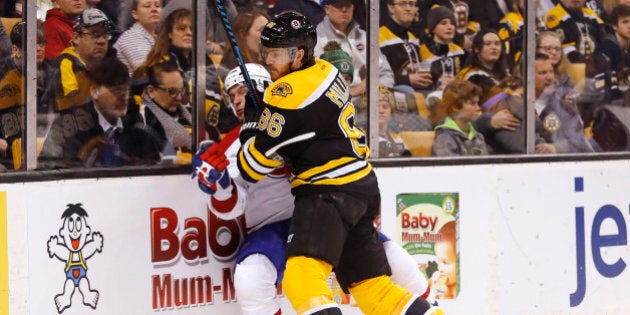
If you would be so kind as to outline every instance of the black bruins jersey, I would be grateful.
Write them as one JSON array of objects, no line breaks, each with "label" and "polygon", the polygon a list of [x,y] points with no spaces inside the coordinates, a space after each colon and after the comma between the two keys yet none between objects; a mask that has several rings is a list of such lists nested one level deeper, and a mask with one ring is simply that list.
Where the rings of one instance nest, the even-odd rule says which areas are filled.
[{"label": "black bruins jersey", "polygon": [[83,106],[90,98],[90,94],[89,87],[93,84],[91,79],[88,74],[87,68],[73,47],[70,47],[65,49],[56,61],[56,73],[53,79],[56,86],[54,90],[55,96],[54,108],[56,112],[62,112],[76,106]]},{"label": "black bruins jersey", "polygon": [[283,164],[290,165],[294,176],[292,183],[293,192],[298,195],[331,190],[357,192],[365,194],[373,194],[378,193],[376,178],[368,161],[369,150],[365,133],[355,126],[355,109],[350,100],[349,89],[336,68],[328,62],[317,59],[315,65],[299,71],[293,72],[279,79],[266,89],[264,97],[265,106],[261,111],[257,127],[257,135],[245,141],[238,155],[238,167],[244,179],[251,182],[259,181],[267,174]]},{"label": "black bruins jersey", "polygon": [[395,85],[403,84],[409,86],[409,74],[416,72],[420,61],[419,50],[419,40],[411,32],[394,22],[390,18],[385,25],[381,26],[379,30],[379,44],[381,52],[388,62],[394,74]]},{"label": "black bruins jersey", "polygon": [[549,30],[558,32],[565,38],[562,44],[564,52],[572,63],[580,62],[584,62],[589,59],[596,47],[596,43],[600,41],[605,35],[605,27],[601,18],[592,10],[585,7],[576,13],[571,13],[560,3],[546,13],[546,26]]},{"label": "black bruins jersey", "polygon": [[16,149],[21,152],[21,147],[13,148],[13,144],[14,140],[21,138],[24,128],[24,96],[23,92],[24,84],[24,77],[17,64],[13,58],[8,57],[0,60],[0,138],[7,140],[8,146],[5,156],[0,159],[0,163],[9,169],[14,169],[13,154],[13,150]]}]

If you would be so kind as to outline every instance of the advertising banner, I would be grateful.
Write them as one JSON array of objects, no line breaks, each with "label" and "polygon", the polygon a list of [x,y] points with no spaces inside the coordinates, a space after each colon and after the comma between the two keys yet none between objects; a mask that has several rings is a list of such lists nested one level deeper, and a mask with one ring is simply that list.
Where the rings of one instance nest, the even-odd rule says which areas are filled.
[{"label": "advertising banner", "polygon": [[459,291],[459,248],[457,244],[458,237],[457,220],[459,213],[459,198],[457,193],[415,193],[397,194],[396,201],[398,231],[397,235],[399,244],[412,256],[417,263],[419,268],[428,279],[437,299],[452,299],[456,297]]}]

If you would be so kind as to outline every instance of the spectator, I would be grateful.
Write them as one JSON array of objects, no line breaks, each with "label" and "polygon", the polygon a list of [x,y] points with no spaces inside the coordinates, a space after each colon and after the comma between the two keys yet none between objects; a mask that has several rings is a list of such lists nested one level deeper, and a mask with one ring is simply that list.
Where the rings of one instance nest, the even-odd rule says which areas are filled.
[{"label": "spectator", "polygon": [[[45,48],[46,44],[44,27],[42,21],[38,20],[37,23],[36,46],[37,82],[37,135],[41,136],[45,134],[51,121],[47,114],[51,113],[53,104],[52,92],[49,90],[51,86],[49,83],[52,78],[54,70],[50,62],[45,60]],[[13,58],[7,60],[13,60],[13,64],[17,67],[19,76],[22,80],[22,74],[24,67],[23,51],[24,51],[23,41],[24,32],[26,28],[26,22],[19,22],[13,28],[11,35],[11,39],[13,46]],[[2,70],[0,73],[4,73]]]},{"label": "spectator", "polygon": [[[227,41],[227,37],[218,12],[212,1],[208,1],[208,9],[206,12],[206,34],[208,53],[222,54]],[[175,1],[168,1],[163,8],[163,16],[167,17],[168,16],[175,11],[181,9],[186,9],[192,12],[193,8],[192,6],[193,2],[192,0],[179,0]],[[223,0],[223,5],[228,18],[232,21],[238,13],[232,0]]]},{"label": "spectator", "polygon": [[[187,107],[191,106],[189,90],[192,85],[193,76],[192,51],[192,12],[187,9],[176,9],[166,17],[159,29],[155,45],[148,54],[144,63],[133,73],[134,85],[133,90],[135,103],[128,118],[137,117],[142,97],[146,87],[150,83],[148,69],[160,63],[168,63],[176,67],[183,76],[186,88],[181,96],[181,103]],[[219,80],[221,73],[214,67],[210,57],[206,54],[206,86],[206,130],[210,139],[218,140],[221,132],[230,130],[237,122],[232,112],[226,106],[222,106],[221,91]],[[219,127],[220,115],[231,118],[229,125]]]},{"label": "spectator", "polygon": [[575,85],[567,71],[569,64],[568,60],[562,49],[562,36],[556,32],[550,31],[543,31],[536,37],[536,53],[544,54],[548,56],[554,68],[554,84],[558,87],[568,90],[575,90]]},{"label": "spectator", "polygon": [[73,28],[76,18],[83,12],[86,7],[85,0],[54,0],[53,2],[54,8],[47,11],[44,24],[46,35],[46,59],[51,60],[55,59],[61,54],[63,50],[71,46],[71,41],[73,38]]},{"label": "spectator", "polygon": [[148,76],[149,82],[142,97],[142,105],[141,116],[146,127],[155,138],[161,151],[163,163],[172,159],[178,164],[190,164],[192,145],[192,115],[183,101],[183,97],[186,87],[182,74],[178,67],[171,63],[163,62],[154,65],[148,68]]},{"label": "spectator", "polygon": [[[261,32],[264,27],[269,21],[269,17],[265,11],[246,11],[244,12],[240,12],[231,23],[236,40],[245,63],[255,63],[260,64],[263,62],[260,58],[260,38]],[[227,69],[232,69],[238,65],[238,61],[231,46],[226,49],[226,50],[221,63]]]},{"label": "spectator", "polygon": [[133,26],[122,34],[113,46],[117,51],[117,56],[129,69],[131,74],[145,61],[148,53],[155,44],[156,34],[156,29],[162,18],[162,9],[160,0],[132,0],[131,15],[136,22]]},{"label": "spectator", "polygon": [[125,115],[129,96],[130,80],[128,70],[124,64],[115,58],[106,58],[95,63],[91,72],[91,76],[93,84],[90,88],[91,99],[85,105],[77,106],[66,112],[56,119],[49,135],[46,139],[40,157],[42,167],[64,167],[83,166],[87,167],[102,166],[116,166],[155,163],[159,158],[157,147],[150,137],[144,130],[130,126],[123,126],[121,117]]},{"label": "spectator", "polygon": [[[525,125],[520,123],[525,120],[525,108],[522,87],[523,81],[517,77],[507,77],[499,83],[499,85],[491,89],[490,96],[482,105],[484,112],[474,124],[475,129],[483,134],[487,146],[490,153],[497,154],[509,154],[518,153],[523,154],[527,153],[525,143]],[[512,128],[495,128],[492,124],[492,120],[497,121],[509,118],[517,120]],[[545,141],[539,136],[542,126],[539,119],[536,116],[535,125],[536,145]]]},{"label": "spectator", "polygon": [[142,78],[146,78],[148,68],[160,63],[165,62],[169,63],[177,67],[184,75],[187,83],[191,78],[192,60],[192,12],[187,9],[177,9],[167,16],[160,27],[155,44],[149,52],[143,65],[138,68],[134,74],[134,77]]},{"label": "spectator", "polygon": [[403,156],[407,157],[411,156],[411,153],[404,143],[402,139],[398,134],[403,131],[397,122],[393,118],[395,100],[392,91],[384,87],[380,87],[379,92],[379,107],[378,116],[379,130],[379,157],[399,157]]},{"label": "spectator", "polygon": [[[514,70],[514,67],[518,65],[520,66],[523,47],[523,30],[526,24],[524,18],[523,13],[525,9],[524,4],[526,0],[517,0],[513,3],[511,11],[502,18],[499,23],[498,35],[504,43],[505,49],[505,53],[508,57],[508,62],[510,66],[510,69]],[[544,23],[537,16],[537,29],[541,30],[545,28]],[[519,71],[512,71],[512,73],[516,73]]]},{"label": "spectator", "polygon": [[325,15],[325,12],[323,8],[320,4],[320,0],[275,0],[274,6],[269,10],[270,17],[276,16],[286,11],[294,11],[299,13],[307,17],[311,23],[315,25],[319,24],[323,19]]},{"label": "spectator", "polygon": [[554,85],[554,74],[552,62],[547,55],[541,54],[537,54],[535,64],[536,68],[535,87],[536,100],[535,101],[536,113],[542,123],[543,129],[540,134],[545,140],[546,144],[540,144],[536,146],[536,153],[568,153],[593,152],[593,148],[589,143],[585,136],[583,123],[581,119],[576,105],[577,95],[562,89],[558,88]]},{"label": "spectator", "polygon": [[488,152],[483,135],[475,130],[472,123],[478,118],[480,109],[479,105],[479,101],[482,91],[479,87],[468,81],[456,79],[447,86],[444,91],[441,102],[436,110],[437,117],[444,117],[443,122],[435,127],[435,137],[432,148],[432,156],[457,156],[486,155]]},{"label": "spectator", "polygon": [[497,85],[504,78],[509,75],[506,58],[503,45],[496,31],[490,29],[486,29],[479,32],[475,37],[472,44],[472,50],[468,56],[466,62],[466,67],[459,72],[458,77],[476,84],[482,88],[482,100],[484,100],[490,88]]},{"label": "spectator", "polygon": [[87,9],[77,17],[74,28],[72,41],[73,45],[63,50],[61,54],[54,63],[55,74],[51,82],[54,86],[55,99],[54,108],[55,112],[62,112],[76,106],[84,105],[90,97],[89,89],[92,83],[88,72],[95,64],[104,58],[108,50],[108,42],[110,38],[112,27],[111,23],[104,13],[97,9]]},{"label": "spectator", "polygon": [[[366,66],[367,51],[367,41],[366,32],[360,28],[359,24],[353,19],[354,5],[351,0],[325,0],[321,2],[327,15],[317,26],[317,33],[318,39],[315,48],[315,55],[321,55],[326,45],[332,41],[338,42],[343,50],[352,56],[352,62],[354,70],[353,78],[351,78],[349,86],[351,87],[350,92],[351,96],[359,96],[365,92],[366,84],[365,75],[362,76]],[[394,84],[393,74],[385,58],[379,55],[379,83],[391,88]]]},{"label": "spectator", "polygon": [[420,55],[422,62],[430,65],[432,81],[431,90],[443,90],[454,78],[461,69],[465,53],[464,49],[453,42],[456,33],[455,24],[455,20],[453,12],[445,6],[437,6],[430,10],[428,14],[427,28],[428,34],[426,41],[420,47]]},{"label": "spectator", "polygon": [[381,52],[386,58],[390,67],[394,72],[395,88],[411,93],[417,90],[423,90],[431,86],[432,82],[431,75],[427,69],[421,69],[420,61],[419,40],[410,32],[409,28],[413,22],[418,9],[416,5],[416,1],[406,0],[388,0],[387,7],[391,14],[383,25],[379,28],[379,44]]},{"label": "spectator", "polygon": [[412,27],[412,32],[419,38],[424,39],[430,30],[427,27],[427,22],[430,15],[429,12],[434,8],[441,6],[448,8],[454,13],[454,23],[456,31],[453,42],[467,50],[469,50],[474,36],[480,29],[479,23],[471,20],[469,15],[470,11],[469,5],[465,2],[460,0],[425,0],[419,2],[419,19],[418,23],[414,23]]},{"label": "spectator", "polygon": [[545,23],[548,30],[560,32],[564,36],[563,45],[563,49],[568,58],[571,63],[583,63],[587,61],[595,50],[597,43],[606,35],[606,28],[601,18],[592,10],[585,7],[585,0],[561,0],[558,4],[547,13]]},{"label": "spectator", "polygon": [[[624,92],[628,90],[629,83],[627,78],[630,73],[630,55],[627,50],[630,44],[630,5],[620,4],[612,10],[610,16],[611,26],[614,31],[614,34],[607,35],[598,45],[587,67],[587,77],[591,78],[593,82],[592,90],[603,97],[598,98],[599,103],[612,103],[624,105]],[[583,117],[588,123],[590,120]]]},{"label": "spectator", "polygon": [[16,169],[21,161],[14,161],[13,156],[14,149],[21,151],[21,146],[14,140],[22,138],[24,122],[24,96],[25,81],[24,77],[23,40],[25,22],[20,22],[14,26],[10,35],[13,54],[0,58],[0,96],[0,115],[2,118],[0,125],[0,171]]}]

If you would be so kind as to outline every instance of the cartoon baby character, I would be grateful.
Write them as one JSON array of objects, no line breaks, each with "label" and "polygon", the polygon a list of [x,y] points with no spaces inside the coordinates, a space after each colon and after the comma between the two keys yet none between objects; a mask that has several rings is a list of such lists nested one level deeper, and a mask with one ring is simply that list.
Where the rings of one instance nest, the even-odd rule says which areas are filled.
[{"label": "cartoon baby character", "polygon": [[91,233],[91,229],[87,223],[88,214],[82,207],[81,203],[75,204],[68,204],[61,217],[64,221],[62,226],[59,231],[60,240],[56,235],[51,236],[47,243],[48,251],[50,258],[54,257],[66,263],[65,271],[66,275],[66,279],[62,293],[55,296],[54,300],[59,314],[71,306],[73,294],[77,288],[82,295],[84,304],[96,309],[99,293],[97,290],[91,290],[87,273],[87,269],[86,260],[90,258],[97,252],[102,252],[103,242],[103,236],[98,232]]}]

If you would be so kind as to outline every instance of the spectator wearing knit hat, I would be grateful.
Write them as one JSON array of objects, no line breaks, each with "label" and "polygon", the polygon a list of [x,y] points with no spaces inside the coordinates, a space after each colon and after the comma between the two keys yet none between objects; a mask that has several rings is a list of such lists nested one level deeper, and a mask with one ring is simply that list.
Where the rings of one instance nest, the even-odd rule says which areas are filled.
[{"label": "spectator wearing knit hat", "polygon": [[427,17],[427,39],[420,47],[420,57],[422,62],[430,65],[432,79],[433,83],[432,90],[443,90],[445,86],[449,84],[461,69],[465,52],[463,48],[453,42],[456,33],[454,13],[448,8],[444,6],[438,6],[431,9]]},{"label": "spectator wearing knit hat", "polygon": [[424,0],[419,2],[419,19],[418,23],[414,24],[411,29],[414,34],[424,40],[424,38],[427,34],[427,22],[430,15],[429,13],[433,8],[442,6],[448,8],[454,13],[456,33],[455,34],[454,42],[466,50],[470,49],[470,46],[475,33],[480,29],[479,23],[470,19],[469,15],[470,11],[469,5],[465,2],[460,0]]},{"label": "spectator wearing knit hat", "polygon": [[319,57],[319,58],[327,61],[334,65],[337,68],[348,85],[352,82],[354,71],[354,67],[351,59],[348,53],[341,49],[341,45],[335,41],[330,41],[323,47],[324,51]]}]

